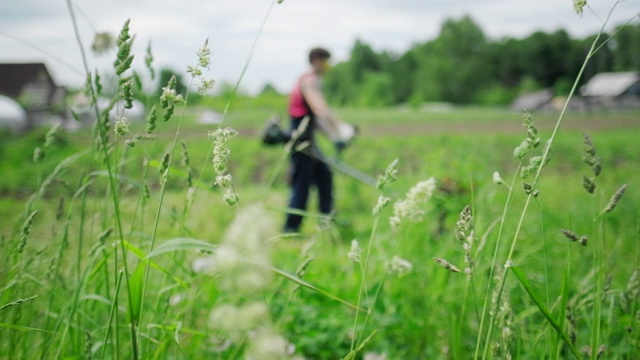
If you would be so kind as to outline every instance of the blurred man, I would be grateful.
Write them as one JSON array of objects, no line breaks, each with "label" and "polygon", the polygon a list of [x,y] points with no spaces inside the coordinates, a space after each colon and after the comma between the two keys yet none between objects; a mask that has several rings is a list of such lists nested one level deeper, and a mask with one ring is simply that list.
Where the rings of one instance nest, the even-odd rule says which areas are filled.
[{"label": "blurred man", "polygon": [[[291,130],[296,142],[291,157],[291,171],[290,176],[291,194],[289,202],[289,208],[301,210],[306,210],[309,193],[312,186],[316,187],[318,191],[320,213],[329,214],[333,209],[333,187],[332,172],[324,161],[315,143],[315,130],[319,129],[329,137],[339,151],[349,144],[356,133],[356,128],[339,119],[329,107],[322,93],[322,77],[329,68],[330,53],[322,48],[313,48],[309,54],[310,70],[299,78],[290,95],[289,101],[288,112],[291,118]],[[302,215],[288,213],[284,229],[285,232],[298,232],[302,223]],[[302,120],[308,117],[308,123]]]}]

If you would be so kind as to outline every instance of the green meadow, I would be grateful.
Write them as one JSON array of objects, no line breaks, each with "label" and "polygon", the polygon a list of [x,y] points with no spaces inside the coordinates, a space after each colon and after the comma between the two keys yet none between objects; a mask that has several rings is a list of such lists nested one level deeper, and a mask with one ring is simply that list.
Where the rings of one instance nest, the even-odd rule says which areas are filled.
[{"label": "green meadow", "polygon": [[[319,143],[335,170],[335,213],[320,214],[312,197],[301,233],[282,234],[288,196],[288,159],[294,145],[267,147],[259,139],[268,118],[284,113],[286,97],[268,91],[255,98],[240,95],[237,85],[216,96],[206,95],[214,85],[205,72],[211,67],[208,40],[196,53],[187,84],[173,76],[162,81],[157,95],[146,95],[143,83],[155,79],[150,48],[144,73],[133,69],[132,38],[127,20],[114,43],[118,47],[112,75],[93,73],[83,58],[87,81],[84,91],[90,104],[87,124],[72,132],[56,125],[38,127],[25,134],[0,134],[0,359],[364,359],[636,359],[640,350],[640,242],[639,111],[523,112],[501,108],[422,103],[422,98],[412,96],[408,106],[383,106],[366,92],[355,91],[362,107],[336,108],[337,115],[359,127],[357,139],[338,155],[326,138]],[[606,46],[596,35],[567,98],[576,93],[589,59]],[[146,104],[145,120],[128,119],[133,97]],[[463,55],[459,63],[440,57],[437,64],[459,74],[470,58]],[[363,89],[387,90],[387,77],[368,76]],[[201,113],[212,110],[221,113],[221,124],[201,124]],[[438,67],[429,66],[430,73],[464,91],[468,87],[441,75]],[[509,90],[475,82],[478,89],[502,96]],[[426,97],[432,83],[408,71],[419,83]],[[445,49],[458,43],[443,37],[436,49]],[[574,1],[578,15],[587,2]],[[72,24],[77,31],[73,8],[68,1]]]},{"label": "green meadow", "polygon": [[[633,359],[640,349],[639,315],[640,203],[638,170],[640,118],[638,112],[572,113],[562,120],[536,182],[536,169],[522,179],[522,169],[543,153],[559,114],[534,112],[528,130],[522,113],[490,108],[458,108],[445,112],[398,108],[338,109],[340,115],[360,127],[360,137],[336,160],[375,181],[386,172],[388,182],[378,187],[335,169],[336,213],[329,219],[317,215],[313,198],[301,234],[281,235],[288,194],[286,182],[287,155],[283,147],[264,147],[258,138],[266,119],[281,111],[280,104],[253,104],[248,99],[229,110],[224,124],[239,131],[227,144],[230,154],[227,170],[240,201],[228,206],[212,165],[214,142],[209,133],[218,126],[198,124],[198,112],[209,105],[177,107],[174,117],[147,135],[145,122],[131,122],[128,133],[115,135],[112,123],[107,130],[108,150],[95,145],[99,130],[87,128],[72,132],[44,127],[22,136],[3,135],[0,145],[2,176],[0,210],[0,353],[2,358],[285,359],[362,359],[583,358]],[[400,213],[418,183],[429,188],[413,205],[413,215]],[[521,158],[513,155],[515,147],[539,136],[539,144]],[[626,190],[608,213],[614,195],[626,184]],[[162,171],[164,154],[170,154],[171,164]],[[329,158],[336,156],[329,144],[322,144]],[[585,178],[595,187],[591,193],[585,189]],[[43,151],[34,163],[34,149]]]}]

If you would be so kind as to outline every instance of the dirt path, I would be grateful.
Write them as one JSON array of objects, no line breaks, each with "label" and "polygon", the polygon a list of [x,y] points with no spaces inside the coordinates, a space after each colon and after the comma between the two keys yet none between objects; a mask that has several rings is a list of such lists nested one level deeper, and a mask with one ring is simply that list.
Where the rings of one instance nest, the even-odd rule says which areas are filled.
[{"label": "dirt path", "polygon": [[[427,124],[421,124],[373,125],[362,129],[362,136],[379,136],[394,135],[396,136],[426,134],[434,135],[449,134],[471,134],[475,133],[490,134],[509,134],[523,132],[523,127],[521,121],[497,121],[493,122],[485,122],[477,123],[471,122],[446,124],[444,123],[435,124],[431,123]],[[604,120],[598,119],[569,120],[563,121],[559,130],[572,131],[581,131],[592,132],[613,130],[636,129],[640,129],[640,118],[636,119],[617,119],[613,118]],[[551,131],[556,125],[556,120],[551,121],[536,121],[535,124],[539,130]]]},{"label": "dirt path", "polygon": [[[395,136],[428,135],[459,134],[472,134],[476,133],[487,134],[511,134],[524,132],[522,123],[519,119],[514,121],[473,122],[437,123],[430,122],[420,123],[414,122],[410,123],[388,124],[373,124],[360,127],[360,132],[363,137]],[[560,131],[576,131],[592,133],[602,131],[633,129],[640,129],[640,117],[636,119],[624,118],[590,119],[565,119],[560,127]],[[539,121],[535,120],[535,126],[542,131],[552,131],[556,124],[556,120],[549,120]],[[251,128],[240,128],[239,133],[244,137],[259,137],[261,129]]]}]

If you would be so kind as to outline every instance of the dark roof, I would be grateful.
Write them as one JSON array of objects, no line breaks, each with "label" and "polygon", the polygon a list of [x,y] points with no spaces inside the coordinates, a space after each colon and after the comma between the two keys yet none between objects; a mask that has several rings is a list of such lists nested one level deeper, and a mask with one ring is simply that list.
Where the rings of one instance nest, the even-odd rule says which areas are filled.
[{"label": "dark roof", "polygon": [[30,84],[38,83],[42,84],[43,82],[48,84],[51,89],[57,87],[46,67],[44,63],[4,63],[0,65],[0,93],[17,99],[20,95],[25,85]]}]

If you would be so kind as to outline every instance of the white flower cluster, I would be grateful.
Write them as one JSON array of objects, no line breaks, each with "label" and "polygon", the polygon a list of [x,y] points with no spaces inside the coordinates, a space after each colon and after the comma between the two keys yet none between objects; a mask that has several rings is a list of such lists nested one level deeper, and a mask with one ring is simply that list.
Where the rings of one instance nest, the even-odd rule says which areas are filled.
[{"label": "white flower cluster", "polygon": [[270,255],[266,244],[263,240],[275,227],[271,218],[260,206],[254,205],[242,209],[226,231],[225,238],[216,251],[214,258],[214,271],[223,275],[219,279],[222,290],[247,293],[264,289],[271,283],[271,272],[265,271],[263,267],[270,264]]},{"label": "white flower cluster", "polygon": [[228,341],[239,344],[249,342],[244,358],[257,360],[264,359],[293,359],[294,347],[287,340],[277,333],[277,329],[273,326],[268,308],[262,297],[253,295],[267,289],[272,284],[272,273],[266,269],[271,261],[266,240],[271,237],[274,228],[272,219],[261,206],[256,205],[242,209],[227,230],[223,241],[211,259],[211,270],[217,277],[221,291],[227,294],[225,302],[215,306],[209,314],[209,326]]},{"label": "white flower cluster", "polygon": [[436,182],[434,178],[429,178],[428,180],[422,181],[417,184],[412,188],[408,192],[405,199],[399,201],[394,204],[394,214],[390,219],[390,223],[393,228],[397,228],[402,223],[406,221],[416,223],[422,221],[425,211],[424,206],[431,198],[436,188]]},{"label": "white flower cluster", "polygon": [[386,262],[385,267],[388,272],[399,277],[403,276],[411,272],[413,267],[411,263],[407,260],[397,256],[394,256],[392,259]]}]

